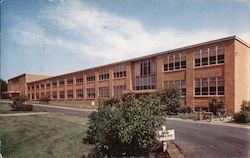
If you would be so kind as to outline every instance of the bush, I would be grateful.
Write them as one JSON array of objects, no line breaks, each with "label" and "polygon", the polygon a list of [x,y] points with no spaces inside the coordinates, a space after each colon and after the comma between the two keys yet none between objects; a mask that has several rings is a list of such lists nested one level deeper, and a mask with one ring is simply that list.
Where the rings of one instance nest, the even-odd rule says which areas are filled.
[{"label": "bush", "polygon": [[11,104],[12,111],[32,111],[33,109],[33,105],[27,104]]},{"label": "bush", "polygon": [[242,123],[246,123],[250,122],[250,101],[243,101],[242,105],[241,106],[241,111],[237,113],[234,114],[234,118],[235,122]]},{"label": "bush", "polygon": [[95,144],[95,148],[93,157],[104,157],[105,155],[109,157],[115,157],[148,156],[158,142],[156,139],[156,130],[159,126],[164,124],[166,114],[164,105],[162,105],[159,97],[154,94],[145,95],[136,97],[134,94],[129,94],[119,99],[112,98],[109,100],[102,101],[102,105],[98,107],[98,111],[93,113],[89,117],[89,128],[87,132],[87,136],[84,140],[85,143]]},{"label": "bush", "polygon": [[161,101],[162,104],[165,105],[165,110],[168,111],[166,112],[171,114],[175,113],[176,114],[181,105],[181,98],[180,94],[179,89],[173,86],[169,87],[171,88],[160,90],[162,91],[157,92],[157,95],[160,97]]},{"label": "bush", "polygon": [[219,110],[224,109],[224,101],[216,98],[214,97],[210,99],[209,102],[209,111],[213,113],[215,116],[217,114]]},{"label": "bush", "polygon": [[192,108],[188,106],[181,106],[178,110],[179,112],[184,113],[191,113],[192,112]]},{"label": "bush", "polygon": [[24,95],[18,95],[20,96],[16,96],[13,101],[13,104],[22,104],[26,102],[27,100],[28,102],[28,97]]},{"label": "bush", "polygon": [[43,94],[39,100],[41,102],[49,103],[50,100],[51,102],[51,96],[48,94],[44,94],[44,96]]}]

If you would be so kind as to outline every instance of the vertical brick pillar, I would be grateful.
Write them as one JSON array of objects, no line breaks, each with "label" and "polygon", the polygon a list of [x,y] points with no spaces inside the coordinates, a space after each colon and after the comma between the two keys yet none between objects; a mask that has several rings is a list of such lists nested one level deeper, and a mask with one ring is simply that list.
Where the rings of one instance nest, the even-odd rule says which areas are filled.
[{"label": "vertical brick pillar", "polygon": [[73,79],[73,100],[76,99],[76,76],[74,74]]},{"label": "vertical brick pillar", "polygon": [[94,72],[95,76],[95,81],[94,85],[95,91],[95,99],[96,101],[99,97],[99,88],[98,84],[99,80],[99,72],[95,71],[97,72]]},{"label": "vertical brick pillar", "polygon": [[195,78],[194,77],[194,70],[195,72],[194,65],[194,59],[193,50],[189,50],[186,54],[186,76],[185,74],[186,78],[186,105],[192,107],[190,108],[194,109],[194,85],[195,87],[194,82]]},{"label": "vertical brick pillar", "polygon": [[64,100],[67,100],[67,78],[64,78],[64,88],[63,86],[64,90]]},{"label": "vertical brick pillar", "polygon": [[114,96],[113,87],[113,69],[111,66],[109,69],[109,79],[108,83],[109,89],[109,97],[113,97]]},{"label": "vertical brick pillar", "polygon": [[83,88],[82,86],[83,90],[84,95],[83,93],[84,96],[83,97],[84,102],[86,100],[86,96],[87,92],[86,87],[87,77],[86,79],[86,74],[83,74]]},{"label": "vertical brick pillar", "polygon": [[55,100],[58,100],[60,98],[59,94],[60,96],[59,91],[59,79],[56,80],[57,86],[56,87],[57,99]]},{"label": "vertical brick pillar", "polygon": [[126,90],[131,91],[133,90],[132,86],[133,86],[132,82],[133,84],[133,72],[135,72],[131,69],[133,69],[132,62],[128,62],[127,64],[126,62],[126,81],[125,82],[126,86]]},{"label": "vertical brick pillar", "polygon": [[155,60],[157,61],[155,61],[156,63],[156,83],[157,81],[156,85],[157,90],[158,89],[162,89],[163,87],[163,56],[159,55],[161,56],[157,56]]},{"label": "vertical brick pillar", "polygon": [[225,45],[224,70],[224,83],[225,87],[224,88],[224,92],[225,106],[228,112],[233,113],[234,113],[235,95],[235,87],[234,82],[235,67],[234,50],[234,44],[232,43],[229,43],[225,44]]}]

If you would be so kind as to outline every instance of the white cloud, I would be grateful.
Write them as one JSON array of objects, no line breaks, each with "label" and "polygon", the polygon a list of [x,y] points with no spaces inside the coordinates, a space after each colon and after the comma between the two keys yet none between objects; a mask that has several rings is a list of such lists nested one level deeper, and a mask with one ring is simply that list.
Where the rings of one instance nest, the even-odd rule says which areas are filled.
[{"label": "white cloud", "polygon": [[[48,9],[42,12],[42,18],[48,22],[52,26],[61,32],[65,32],[66,36],[63,34],[51,34],[47,32],[45,28],[37,24],[31,23],[26,23],[23,27],[17,28],[13,31],[16,36],[17,34],[16,41],[27,46],[32,46],[41,45],[43,46],[63,49],[70,53],[74,53],[79,56],[86,58],[86,54],[99,57],[111,62],[154,53],[162,51],[207,41],[232,35],[226,30],[216,30],[212,29],[191,31],[187,30],[185,31],[172,28],[164,27],[160,30],[155,30],[153,33],[146,30],[141,21],[135,19],[122,17],[114,14],[109,13],[98,8],[93,8],[89,6],[86,6],[81,3],[83,1],[68,1],[60,3],[60,5]],[[249,33],[240,33],[240,37],[249,42]],[[30,27],[25,27],[26,24]]]}]

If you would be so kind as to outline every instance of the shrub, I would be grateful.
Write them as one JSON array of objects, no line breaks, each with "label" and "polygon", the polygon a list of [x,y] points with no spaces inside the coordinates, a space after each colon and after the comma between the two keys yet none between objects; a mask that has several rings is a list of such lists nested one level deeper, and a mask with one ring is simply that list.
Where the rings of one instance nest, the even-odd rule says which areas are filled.
[{"label": "shrub", "polygon": [[39,100],[41,102],[49,103],[50,100],[51,102],[51,96],[48,94],[44,94],[44,96],[43,94]]},{"label": "shrub", "polygon": [[22,104],[26,102],[27,100],[28,102],[28,97],[24,95],[18,95],[20,96],[16,96],[13,101],[13,104]]},{"label": "shrub", "polygon": [[32,111],[33,109],[33,105],[27,104],[11,104],[12,111]]},{"label": "shrub", "polygon": [[214,97],[210,99],[209,102],[209,111],[212,112],[215,116],[217,113],[220,109],[224,109],[224,101],[216,98]]},{"label": "shrub", "polygon": [[241,106],[241,111],[237,113],[234,114],[234,118],[235,122],[242,123],[246,123],[250,122],[250,101],[243,101],[242,105]]},{"label": "shrub", "polygon": [[181,105],[181,98],[180,94],[179,89],[173,86],[172,86],[167,89],[159,90],[161,91],[157,92],[157,95],[160,97],[161,101],[162,104],[165,105],[165,109],[167,112],[168,113],[177,113],[179,108]]},{"label": "shrub", "polygon": [[122,98],[118,99],[111,98],[110,100],[105,100],[99,108],[97,112],[92,113],[89,117],[89,128],[87,132],[87,136],[84,140],[85,143],[95,144],[95,153],[94,157],[104,157],[105,155],[109,157],[124,157],[137,156],[135,157],[143,156],[147,157],[154,148],[158,141],[156,139],[156,130],[159,126],[164,124],[166,114],[164,105],[162,105],[159,97],[153,94],[145,95],[136,97],[134,94],[128,94]]}]

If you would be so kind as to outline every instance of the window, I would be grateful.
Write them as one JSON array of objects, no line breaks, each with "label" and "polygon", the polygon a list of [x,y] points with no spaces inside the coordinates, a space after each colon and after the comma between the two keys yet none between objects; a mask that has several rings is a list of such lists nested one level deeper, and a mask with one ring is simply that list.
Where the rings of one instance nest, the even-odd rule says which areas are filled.
[{"label": "window", "polygon": [[55,91],[52,92],[52,97],[53,99],[57,99],[57,92]]},{"label": "window", "polygon": [[181,54],[181,69],[185,69],[186,67],[186,55],[185,54]]},{"label": "window", "polygon": [[76,98],[79,99],[83,99],[84,97],[84,93],[83,89],[76,89]]},{"label": "window", "polygon": [[113,70],[114,71],[114,75],[113,78],[119,78],[126,77],[127,73],[126,75],[126,68],[124,64],[120,64],[120,65],[115,66]]},{"label": "window", "polygon": [[32,93],[32,100],[34,100],[34,93]]},{"label": "window", "polygon": [[108,98],[109,96],[109,87],[99,87],[99,97],[102,98]]},{"label": "window", "polygon": [[180,92],[181,96],[186,96],[186,81],[184,80],[179,81],[181,82],[181,86],[180,84],[181,88],[180,86]]},{"label": "window", "polygon": [[64,91],[59,91],[59,98],[62,99],[64,98]]},{"label": "window", "polygon": [[95,80],[95,76],[88,76],[87,78],[87,82],[94,82]]},{"label": "window", "polygon": [[30,86],[28,86],[28,90],[30,90]]},{"label": "window", "polygon": [[208,49],[203,49],[202,52],[202,66],[208,65]]},{"label": "window", "polygon": [[218,95],[224,95],[224,78],[222,77],[218,77]]},{"label": "window", "polygon": [[212,77],[210,78],[209,79],[209,93],[210,91],[209,95],[216,95],[216,77]]},{"label": "window", "polygon": [[50,83],[47,83],[46,86],[46,88],[50,88]]},{"label": "window", "polygon": [[73,98],[73,90],[67,90],[67,97],[68,99]]},{"label": "window", "polygon": [[104,68],[100,70],[99,73],[99,80],[105,80],[109,79],[109,70],[106,68]]},{"label": "window", "polygon": [[87,99],[94,99],[95,97],[95,88],[88,88],[86,89],[87,93]]},{"label": "window", "polygon": [[209,49],[209,64],[211,65],[216,64],[216,51],[215,47],[213,47]]},{"label": "window", "polygon": [[200,51],[198,50],[197,49],[194,55],[195,57],[195,66],[198,67],[196,66],[201,66],[201,61],[200,56],[201,58],[200,53]]},{"label": "window", "polygon": [[86,80],[87,78],[87,82],[94,82],[95,80],[95,74],[93,70],[89,71],[88,71],[86,75],[87,75]]},{"label": "window", "polygon": [[186,96],[186,81],[184,80],[172,80],[168,81],[165,81],[164,83],[164,87],[166,88],[173,87],[171,86],[178,88],[181,96]]},{"label": "window", "polygon": [[37,90],[39,89],[39,85],[38,84],[35,86]]},{"label": "window", "polygon": [[195,95],[201,95],[201,84],[200,79],[195,79]]},{"label": "window", "polygon": [[77,75],[76,76],[76,84],[82,84],[84,82],[83,75],[84,74],[79,74]]},{"label": "window", "polygon": [[164,71],[173,70],[177,70],[186,68],[186,57],[184,53],[174,53],[176,54],[166,55],[166,56],[164,60]]},{"label": "window", "polygon": [[155,89],[156,87],[156,63],[155,58],[151,58],[151,59],[142,60],[140,61],[136,61],[134,64],[134,70],[133,85],[133,89],[136,90],[142,90]]},{"label": "window", "polygon": [[224,78],[222,75],[221,77],[217,77],[203,78],[195,79],[195,95],[224,95]]},{"label": "window", "polygon": [[64,80],[60,80],[59,82],[59,86],[64,86]]},{"label": "window", "polygon": [[53,83],[52,81],[52,85],[53,87],[57,87],[57,82],[55,80]]},{"label": "window", "polygon": [[169,66],[168,65],[169,69],[170,70],[174,70],[174,59],[173,55],[170,55],[169,58],[169,62],[168,60]]},{"label": "window", "polygon": [[218,46],[217,56],[218,62],[219,63],[224,63],[224,46]]},{"label": "window", "polygon": [[[44,84],[41,84],[41,89],[43,89],[44,88]],[[34,86],[31,88],[34,89]]]},{"label": "window", "polygon": [[31,89],[34,90],[34,85],[33,86],[32,84]]},{"label": "window", "polygon": [[175,54],[175,70],[180,69],[180,54]]},{"label": "window", "polygon": [[114,96],[122,96],[123,95],[123,91],[127,90],[126,89],[126,85],[120,85],[112,87],[114,88]]},{"label": "window", "polygon": [[39,93],[36,93],[36,99],[39,100]]},{"label": "window", "polygon": [[196,50],[194,53],[195,67],[210,65],[219,64],[224,63],[224,46],[222,45],[220,46],[213,47],[207,48],[202,49],[204,50]]},{"label": "window", "polygon": [[73,85],[73,79],[71,78],[69,79],[67,79],[67,85]]},{"label": "window", "polygon": [[203,78],[202,81],[202,95],[208,95],[208,78]]}]

